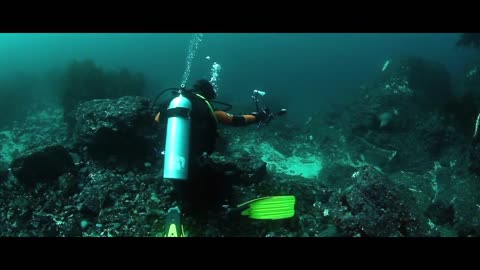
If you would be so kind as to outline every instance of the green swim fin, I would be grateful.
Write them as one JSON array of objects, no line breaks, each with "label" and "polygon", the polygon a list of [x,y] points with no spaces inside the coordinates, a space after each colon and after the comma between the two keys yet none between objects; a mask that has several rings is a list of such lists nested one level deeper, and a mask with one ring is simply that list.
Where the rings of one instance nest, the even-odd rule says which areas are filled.
[{"label": "green swim fin", "polygon": [[259,198],[238,205],[237,209],[244,209],[241,213],[242,216],[247,216],[252,219],[269,220],[274,220],[290,218],[294,216],[295,212],[294,206],[296,201],[295,196],[287,195],[289,196],[274,196]]},{"label": "green swim fin", "polygon": [[166,220],[164,237],[185,237],[184,229],[181,221],[182,215],[180,210],[178,206],[177,207],[173,207],[168,210]]}]

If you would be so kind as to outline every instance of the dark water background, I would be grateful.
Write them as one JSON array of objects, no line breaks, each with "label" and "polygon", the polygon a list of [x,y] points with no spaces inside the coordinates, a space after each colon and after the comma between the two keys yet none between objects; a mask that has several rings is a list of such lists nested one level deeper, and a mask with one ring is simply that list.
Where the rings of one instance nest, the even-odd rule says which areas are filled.
[{"label": "dark water background", "polygon": [[[230,33],[220,34],[206,33],[199,44],[198,51],[192,63],[192,70],[187,85],[191,85],[198,77],[210,78],[210,69],[214,61],[218,62],[222,67],[219,79],[219,100],[234,103],[250,103],[250,95],[253,89],[259,89],[267,92],[267,97],[274,101],[273,106],[280,104],[289,109],[289,119],[303,121],[313,112],[321,111],[331,105],[347,100],[363,84],[376,77],[386,60],[401,56],[418,56],[439,62],[447,66],[459,92],[462,86],[457,84],[466,64],[474,57],[474,52],[458,50],[454,46],[460,34],[454,33],[417,33],[413,34],[391,33],[341,34],[327,33],[276,33],[266,34]],[[148,80],[148,92],[152,95],[163,88],[176,86],[180,84],[185,67],[189,44],[193,34],[154,33],[146,34],[110,34],[106,33],[90,34],[77,33],[71,34],[54,33],[50,34],[0,34],[0,75],[5,76],[18,71],[34,74],[39,78],[49,71],[63,69],[70,60],[91,58],[100,66],[106,68],[118,68],[125,67],[137,72],[143,72]],[[42,84],[45,80],[39,79],[38,89],[46,88],[48,84]],[[44,94],[49,91],[38,92]]]}]

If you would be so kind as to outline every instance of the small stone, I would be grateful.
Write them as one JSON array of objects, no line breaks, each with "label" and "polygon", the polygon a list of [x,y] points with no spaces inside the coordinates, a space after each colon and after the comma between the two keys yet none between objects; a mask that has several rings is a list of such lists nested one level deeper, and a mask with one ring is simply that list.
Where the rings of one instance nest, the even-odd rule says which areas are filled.
[{"label": "small stone", "polygon": [[87,220],[82,220],[80,224],[81,228],[84,230],[88,227],[89,223]]}]

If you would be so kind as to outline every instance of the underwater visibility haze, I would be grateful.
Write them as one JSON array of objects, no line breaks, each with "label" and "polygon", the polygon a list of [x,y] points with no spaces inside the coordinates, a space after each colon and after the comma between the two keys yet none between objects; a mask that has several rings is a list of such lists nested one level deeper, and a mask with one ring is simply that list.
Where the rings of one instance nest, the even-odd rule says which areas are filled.
[{"label": "underwater visibility haze", "polygon": [[[31,237],[55,236],[62,237],[172,236],[321,237],[326,236],[349,237],[446,237],[480,236],[480,149],[477,136],[480,116],[480,35],[474,33],[102,33],[1,33],[0,38],[0,213],[0,236]],[[178,201],[178,183],[187,180],[166,171],[178,166],[187,170],[194,166],[192,145],[213,141],[215,148],[202,158],[221,181],[202,176],[209,183],[197,189],[222,192],[228,199],[219,203],[231,206],[226,215],[213,208],[199,214]],[[196,102],[190,90],[206,95],[211,84],[216,100]],[[206,105],[205,111],[214,115],[215,125],[199,116],[197,106]],[[191,106],[196,107],[186,114],[183,109],[169,110],[173,106]],[[178,160],[175,151],[188,154]],[[210,131],[217,135],[202,137]],[[220,182],[232,185],[220,188]]]}]

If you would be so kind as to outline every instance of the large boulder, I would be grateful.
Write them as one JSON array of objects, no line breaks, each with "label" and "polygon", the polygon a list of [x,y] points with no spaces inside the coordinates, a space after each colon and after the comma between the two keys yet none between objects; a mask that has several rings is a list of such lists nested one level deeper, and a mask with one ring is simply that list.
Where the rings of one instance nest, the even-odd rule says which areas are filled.
[{"label": "large boulder", "polygon": [[92,59],[86,59],[82,61],[73,61],[68,64],[64,72],[52,76],[52,81],[56,82],[59,94],[62,101],[64,115],[64,119],[67,123],[69,136],[73,130],[75,117],[75,110],[80,103],[96,99],[111,98],[118,98],[124,96],[142,96],[145,88],[145,78],[143,74],[133,72],[125,68],[118,70],[108,70],[99,66]]},{"label": "large boulder", "polygon": [[114,165],[138,165],[143,167],[143,164],[148,161],[152,161],[155,157],[155,128],[152,114],[150,110],[150,101],[146,98],[131,96],[127,96],[116,99],[99,99],[86,102],[80,105],[76,112],[76,121],[74,135],[74,139],[77,146],[82,150],[86,150],[88,157]]},{"label": "large boulder", "polygon": [[429,112],[434,111],[440,108],[452,98],[452,89],[449,72],[442,64],[415,57],[408,57],[391,60],[386,62],[381,72],[377,75],[377,79],[371,84],[363,86],[359,98],[350,109],[353,114],[352,121],[358,132],[364,133],[369,130],[398,131],[410,127],[417,115],[421,116]]},{"label": "large boulder", "polygon": [[346,189],[334,195],[333,199],[336,204],[335,213],[335,223],[342,234],[346,236],[381,237],[404,237],[427,236],[427,229],[421,215],[415,212],[415,200],[386,177],[371,166],[366,166],[355,172],[352,176],[354,183]]},{"label": "large boulder", "polygon": [[404,57],[391,60],[384,68],[380,75],[377,85],[381,87],[377,89],[380,96],[385,96],[396,97],[403,96],[408,98],[410,102],[414,102],[419,106],[423,105],[428,107],[433,106],[437,106],[447,101],[452,96],[452,86],[450,74],[446,66],[440,63],[422,58],[418,57]]},{"label": "large boulder", "polygon": [[[387,61],[374,82],[361,87],[359,96],[348,106],[333,126],[350,130],[346,135],[347,144],[353,146],[354,150],[364,155],[366,161],[376,166],[393,170],[408,166],[423,170],[431,163],[426,161],[432,159],[442,159],[449,147],[461,143],[464,138],[460,136],[454,120],[447,114],[443,113],[445,107],[452,99],[452,89],[449,72],[442,64],[432,61],[416,57],[405,57]],[[368,153],[361,148],[369,149]]]},{"label": "large boulder", "polygon": [[45,182],[50,183],[54,182],[63,174],[74,170],[75,166],[71,157],[68,152],[63,146],[54,144],[56,145],[44,146],[27,151],[14,160],[11,165],[12,174],[18,179],[18,181],[28,186],[33,186],[39,182]]}]

